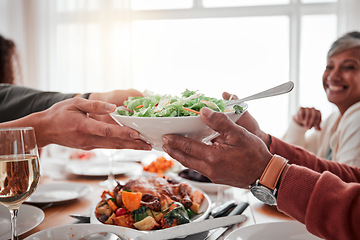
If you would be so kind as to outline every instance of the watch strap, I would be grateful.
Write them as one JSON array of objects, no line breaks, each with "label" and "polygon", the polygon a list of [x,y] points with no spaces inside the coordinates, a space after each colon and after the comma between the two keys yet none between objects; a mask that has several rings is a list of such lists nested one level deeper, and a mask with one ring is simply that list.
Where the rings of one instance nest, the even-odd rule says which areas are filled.
[{"label": "watch strap", "polygon": [[259,180],[259,184],[263,185],[272,190],[276,190],[275,189],[282,173],[288,161],[284,158],[278,155],[273,155],[266,167]]},{"label": "watch strap", "polygon": [[82,98],[87,99],[89,99],[91,93],[84,93],[83,95],[82,93]]}]

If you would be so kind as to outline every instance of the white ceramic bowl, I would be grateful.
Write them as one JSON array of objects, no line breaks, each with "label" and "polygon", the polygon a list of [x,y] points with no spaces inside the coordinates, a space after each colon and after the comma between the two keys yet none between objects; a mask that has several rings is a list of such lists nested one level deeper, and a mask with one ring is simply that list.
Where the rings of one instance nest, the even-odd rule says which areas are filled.
[{"label": "white ceramic bowl", "polygon": [[[194,139],[205,142],[212,140],[212,138],[216,137],[216,132],[210,128],[201,120],[200,116],[174,117],[143,117],[121,116],[116,111],[110,114],[113,119],[118,123],[123,126],[127,126],[132,128],[138,131],[141,135],[144,140],[151,144],[154,149],[162,151],[162,146],[163,144],[161,139],[163,135],[168,134],[177,134]],[[233,121],[237,121],[242,114],[235,114],[235,112],[227,112],[226,115]],[[245,103],[240,104],[244,109],[243,114],[247,109],[248,105]]]}]

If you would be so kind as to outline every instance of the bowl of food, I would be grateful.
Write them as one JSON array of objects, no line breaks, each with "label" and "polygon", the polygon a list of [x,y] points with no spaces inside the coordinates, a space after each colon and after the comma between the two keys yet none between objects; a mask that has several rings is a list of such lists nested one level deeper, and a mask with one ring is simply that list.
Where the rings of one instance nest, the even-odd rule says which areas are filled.
[{"label": "bowl of food", "polygon": [[201,108],[207,107],[215,111],[222,112],[228,116],[233,121],[237,121],[240,117],[247,109],[247,105],[245,102],[238,105],[227,107],[225,100],[208,97],[194,91],[185,90],[180,97],[168,95],[148,94],[144,94],[144,97],[131,97],[124,102],[124,106],[118,107],[114,112],[109,115],[120,125],[130,127],[138,131],[141,135],[142,139],[146,141],[152,145],[155,150],[162,150],[162,136],[166,134],[177,134],[205,142],[209,142],[218,134],[205,124],[201,119],[199,115]]},{"label": "bowl of food", "polygon": [[138,177],[140,178],[130,180],[122,186],[120,183],[111,191],[104,191],[101,197],[101,201],[96,205],[91,217],[91,223],[106,224],[129,228],[141,231],[149,231],[162,229],[188,223],[192,221],[200,221],[206,219],[210,212],[211,201],[207,195],[200,190],[194,189],[188,184],[177,181],[171,178],[159,177]]}]

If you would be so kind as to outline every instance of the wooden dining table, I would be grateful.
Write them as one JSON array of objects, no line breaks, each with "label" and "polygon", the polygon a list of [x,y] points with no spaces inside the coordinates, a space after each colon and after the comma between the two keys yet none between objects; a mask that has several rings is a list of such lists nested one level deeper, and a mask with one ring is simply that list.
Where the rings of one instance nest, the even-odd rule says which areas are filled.
[{"label": "wooden dining table", "polygon": [[[63,225],[74,224],[79,221],[69,216],[72,214],[77,214],[85,216],[89,216],[98,202],[101,200],[101,194],[106,189],[98,184],[106,179],[106,176],[100,177],[87,177],[70,174],[63,172],[55,177],[50,172],[41,176],[40,184],[63,183],[78,183],[87,184],[91,186],[93,190],[87,195],[77,199],[53,204],[42,204],[37,206],[43,210],[45,214],[45,218],[38,226],[27,232],[21,235],[19,239],[24,239],[29,236],[40,231],[50,228]],[[244,222],[229,228],[220,239],[224,239],[229,233],[238,228],[248,226],[253,224],[292,220],[291,218],[280,212],[274,207],[265,205],[253,197],[249,191],[245,189],[231,188],[227,188],[224,193],[222,201],[233,200],[240,202],[248,202],[249,206],[243,213],[248,219]],[[135,175],[142,174],[141,173],[135,173],[115,176],[117,180],[124,181]],[[210,199],[214,202],[218,201],[218,196],[213,193],[208,193]]]}]

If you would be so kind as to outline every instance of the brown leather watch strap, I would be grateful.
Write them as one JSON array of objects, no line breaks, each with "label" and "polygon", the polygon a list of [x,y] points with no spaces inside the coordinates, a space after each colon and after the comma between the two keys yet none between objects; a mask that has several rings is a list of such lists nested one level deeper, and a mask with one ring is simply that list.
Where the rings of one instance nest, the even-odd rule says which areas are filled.
[{"label": "brown leather watch strap", "polygon": [[280,156],[276,155],[273,155],[273,156],[267,165],[259,180],[259,183],[273,190],[276,188],[278,180],[279,180],[282,173],[288,161],[284,158]]}]

